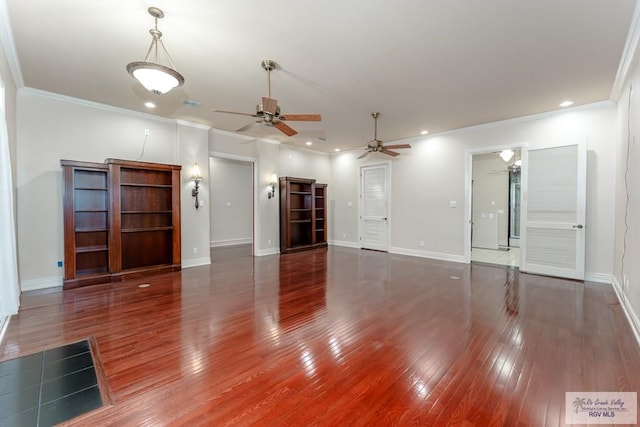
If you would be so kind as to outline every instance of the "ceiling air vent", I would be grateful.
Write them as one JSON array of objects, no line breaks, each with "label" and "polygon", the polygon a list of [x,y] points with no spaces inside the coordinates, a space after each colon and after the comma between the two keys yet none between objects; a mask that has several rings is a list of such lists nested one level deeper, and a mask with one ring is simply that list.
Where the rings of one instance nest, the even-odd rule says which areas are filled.
[{"label": "ceiling air vent", "polygon": [[193,107],[199,107],[201,104],[198,102],[193,100],[187,99],[182,100],[182,102],[185,105]]}]

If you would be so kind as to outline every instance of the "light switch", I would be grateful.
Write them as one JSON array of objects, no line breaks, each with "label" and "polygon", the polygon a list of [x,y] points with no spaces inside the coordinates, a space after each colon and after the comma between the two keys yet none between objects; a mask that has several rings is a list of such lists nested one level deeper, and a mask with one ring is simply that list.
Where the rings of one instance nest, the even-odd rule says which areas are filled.
[{"label": "light switch", "polygon": [[449,203],[450,208],[456,208],[457,206],[457,201],[453,200],[452,199]]},{"label": "light switch", "polygon": [[350,201],[347,203],[348,207],[352,207],[353,203]]},{"label": "light switch", "polygon": [[226,207],[231,207],[231,202],[227,202],[226,205]]}]

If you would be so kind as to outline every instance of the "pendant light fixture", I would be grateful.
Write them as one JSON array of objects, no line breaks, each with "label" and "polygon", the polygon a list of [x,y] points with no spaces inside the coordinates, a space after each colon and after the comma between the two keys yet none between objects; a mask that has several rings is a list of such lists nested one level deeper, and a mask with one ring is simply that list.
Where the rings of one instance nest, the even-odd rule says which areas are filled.
[{"label": "pendant light fixture", "polygon": [[[164,94],[175,88],[184,85],[184,77],[177,71],[165,47],[161,38],[162,34],[157,27],[158,19],[162,19],[164,15],[163,11],[155,7],[150,7],[147,12],[154,17],[155,23],[154,28],[148,30],[152,37],[151,44],[143,61],[129,63],[126,67],[127,71],[143,85],[148,90],[156,94]],[[158,52],[159,48],[166,58],[168,66],[163,65],[158,62]]]}]

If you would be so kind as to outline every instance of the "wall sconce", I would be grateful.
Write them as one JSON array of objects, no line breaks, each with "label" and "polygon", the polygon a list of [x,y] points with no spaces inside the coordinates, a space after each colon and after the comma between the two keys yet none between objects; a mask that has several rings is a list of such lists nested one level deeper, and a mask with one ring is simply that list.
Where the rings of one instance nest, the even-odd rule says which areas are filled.
[{"label": "wall sconce", "polygon": [[275,197],[275,190],[278,182],[278,178],[275,172],[273,172],[271,179],[270,185],[271,189],[268,193],[268,198],[270,199],[274,197]]},{"label": "wall sconce", "polygon": [[198,209],[200,204],[199,203],[198,194],[199,196],[199,183],[202,179],[199,167],[197,163],[197,162],[193,165],[191,177],[190,179],[196,184],[192,190],[192,197],[195,197],[195,208]]}]

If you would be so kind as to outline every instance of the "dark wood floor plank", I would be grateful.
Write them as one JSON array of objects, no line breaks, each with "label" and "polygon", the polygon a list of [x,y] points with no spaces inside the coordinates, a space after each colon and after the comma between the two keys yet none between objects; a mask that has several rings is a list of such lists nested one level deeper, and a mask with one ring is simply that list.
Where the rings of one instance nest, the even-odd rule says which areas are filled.
[{"label": "dark wood floor plank", "polygon": [[20,313],[11,320],[0,349],[0,361],[91,337],[98,349],[113,405],[77,420],[74,425],[103,425],[126,426],[151,425],[387,426],[392,425],[518,426],[565,425],[564,393],[570,391],[638,391],[640,387],[640,351],[611,286],[522,274],[515,270],[473,264],[467,265],[337,247],[316,251],[252,258],[248,247],[212,249],[212,265],[118,283],[67,290],[49,290],[23,293]]}]

